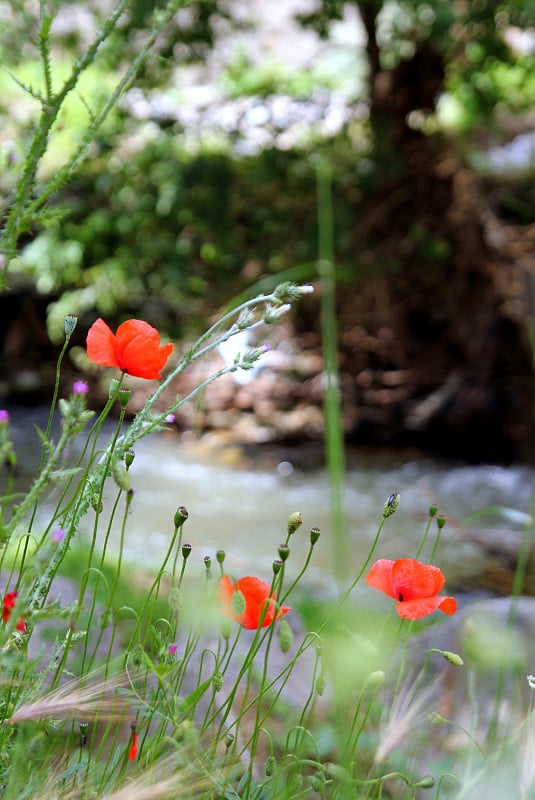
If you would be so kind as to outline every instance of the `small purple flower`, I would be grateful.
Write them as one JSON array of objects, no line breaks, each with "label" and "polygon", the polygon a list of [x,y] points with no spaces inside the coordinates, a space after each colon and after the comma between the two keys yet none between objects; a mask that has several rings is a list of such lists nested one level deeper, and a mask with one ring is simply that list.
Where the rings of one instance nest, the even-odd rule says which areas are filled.
[{"label": "small purple flower", "polygon": [[168,424],[172,424],[175,422],[176,418],[174,414],[172,413],[171,413],[166,416],[166,421]]},{"label": "small purple flower", "polygon": [[168,649],[168,654],[170,655],[174,655],[177,653],[178,647],[176,644],[171,644]]},{"label": "small purple flower", "polygon": [[9,415],[8,411],[4,409],[0,409],[0,426],[4,426],[8,424],[9,420]]},{"label": "small purple flower", "polygon": [[72,391],[76,395],[86,395],[89,389],[87,382],[83,380],[78,380],[73,383]]},{"label": "small purple flower", "polygon": [[56,542],[61,542],[64,537],[65,533],[63,528],[59,527],[52,531],[51,535],[51,539]]}]

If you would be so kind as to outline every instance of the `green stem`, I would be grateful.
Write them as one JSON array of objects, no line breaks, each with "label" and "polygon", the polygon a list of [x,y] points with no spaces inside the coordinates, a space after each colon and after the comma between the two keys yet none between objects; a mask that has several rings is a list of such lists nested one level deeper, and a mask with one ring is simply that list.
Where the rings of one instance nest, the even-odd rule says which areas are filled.
[{"label": "green stem", "polygon": [[336,279],[334,262],[331,169],[327,161],[320,159],[317,169],[318,218],[318,248],[319,254],[318,269],[321,287],[321,320],[322,346],[325,378],[324,403],[326,460],[329,482],[330,507],[334,549],[334,573],[337,580],[342,582],[348,575],[348,548],[346,524],[343,503],[345,468],[344,437],[343,433],[338,360],[336,298]]}]

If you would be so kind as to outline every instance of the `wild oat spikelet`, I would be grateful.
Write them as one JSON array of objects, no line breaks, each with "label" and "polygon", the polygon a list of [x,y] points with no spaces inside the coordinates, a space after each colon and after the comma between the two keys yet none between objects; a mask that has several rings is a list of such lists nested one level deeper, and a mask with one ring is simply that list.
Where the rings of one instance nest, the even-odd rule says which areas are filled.
[{"label": "wild oat spikelet", "polygon": [[[177,760],[175,755],[156,761],[149,770],[145,771],[122,787],[99,798],[99,800],[183,800],[189,800],[200,792],[205,791],[212,782],[210,774],[200,774],[195,770],[194,763],[186,768],[177,768]],[[158,779],[159,775],[166,775],[167,777]]]},{"label": "wild oat spikelet", "polygon": [[430,706],[435,696],[435,688],[431,686],[423,690],[414,698],[414,685],[406,685],[398,689],[391,704],[388,717],[382,727],[379,743],[374,759],[375,764],[381,763],[387,759],[389,754],[393,751],[417,730],[421,729],[423,720],[427,718],[430,710]]},{"label": "wild oat spikelet", "polygon": [[24,703],[16,708],[12,715],[4,724],[16,724],[23,721],[48,718],[64,719],[73,718],[94,719],[113,718],[121,714],[128,707],[124,696],[117,694],[117,689],[127,683],[126,676],[122,674],[103,679],[98,672],[68,682],[56,689],[45,694],[30,702]]}]

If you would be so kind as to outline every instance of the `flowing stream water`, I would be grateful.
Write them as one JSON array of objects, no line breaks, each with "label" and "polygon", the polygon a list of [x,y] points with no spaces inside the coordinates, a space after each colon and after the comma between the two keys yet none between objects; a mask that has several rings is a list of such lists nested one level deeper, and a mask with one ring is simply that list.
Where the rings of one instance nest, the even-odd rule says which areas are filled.
[{"label": "flowing stream water", "polygon": [[[184,540],[193,545],[191,560],[202,568],[202,558],[224,548],[227,554],[226,568],[238,576],[252,572],[269,579],[279,543],[285,540],[288,516],[297,510],[303,513],[303,526],[292,538],[288,572],[298,572],[308,551],[310,527],[318,526],[322,533],[304,580],[306,585],[326,589],[332,584],[334,544],[330,513],[329,482],[325,468],[313,465],[319,455],[309,459],[306,447],[290,451],[251,451],[245,454],[230,446],[210,446],[211,438],[187,442],[172,431],[148,437],[137,445],[135,459],[130,471],[134,495],[126,528],[125,555],[129,562],[154,571],[159,567],[172,535],[174,514],[178,506],[185,506],[190,514],[184,528]],[[490,531],[505,543],[519,531],[534,527],[529,513],[535,481],[535,469],[525,466],[470,465],[448,462],[416,453],[357,450],[347,452],[347,471],[343,497],[347,536],[347,576],[355,575],[366,557],[381,519],[384,502],[396,490],[402,498],[396,513],[387,521],[376,550],[376,557],[395,558],[414,555],[424,532],[430,506],[435,504],[448,521],[443,529],[437,562],[457,577],[477,573],[482,554],[469,532]],[[13,433],[25,481],[35,472],[40,450],[32,422],[44,427],[47,415],[38,410],[18,409],[11,413]],[[118,547],[121,513],[112,528],[111,549]],[[438,528],[433,524],[423,558],[429,555]],[[110,508],[115,486],[110,481],[105,509]],[[93,519],[92,512],[81,525],[89,533]]]}]

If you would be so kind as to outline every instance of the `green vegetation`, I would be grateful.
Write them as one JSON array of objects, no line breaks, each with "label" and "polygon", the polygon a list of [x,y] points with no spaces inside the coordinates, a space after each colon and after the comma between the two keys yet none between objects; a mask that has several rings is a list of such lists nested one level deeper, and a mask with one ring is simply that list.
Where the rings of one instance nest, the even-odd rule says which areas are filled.
[{"label": "green vegetation", "polygon": [[[135,514],[136,486],[129,472],[139,440],[162,429],[170,415],[204,388],[155,414],[154,403],[178,373],[241,330],[276,321],[309,288],[286,284],[229,312],[201,337],[184,360],[173,367],[168,345],[159,345],[158,331],[146,341],[137,335],[146,323],[131,319],[114,335],[100,322],[91,327],[87,356],[95,362],[124,367],[110,382],[110,400],[98,417],[87,409],[88,384],[77,380],[69,397],[54,396],[50,419],[58,413],[63,421],[56,441],[50,437],[51,425],[41,438],[43,458],[31,488],[18,496],[11,495],[17,455],[11,443],[9,413],[0,410],[0,451],[4,468],[1,570],[5,577],[0,652],[5,683],[1,691],[0,784],[5,798],[138,798],[148,785],[152,797],[240,798],[271,797],[281,800],[307,795],[323,798],[418,798],[423,790],[438,798],[484,797],[489,781],[500,780],[508,793],[533,797],[532,780],[524,775],[533,715],[514,694],[526,684],[524,659],[506,643],[518,636],[512,612],[504,629],[487,619],[458,640],[461,652],[451,648],[451,633],[437,611],[453,616],[458,602],[443,592],[444,575],[436,565],[445,519],[431,506],[417,552],[399,560],[374,559],[375,550],[401,501],[396,491],[385,500],[375,538],[362,563],[353,564],[337,598],[311,598],[301,586],[321,534],[317,527],[310,528],[308,552],[291,579],[286,570],[296,537],[306,536],[301,512],[290,515],[269,577],[228,575],[225,550],[201,559],[198,544],[187,541],[188,511],[180,506],[171,521],[167,552],[154,576],[140,570],[135,577],[122,556],[131,514]],[[130,396],[129,374],[153,379],[162,368],[165,373],[151,398],[125,429],[123,423]],[[463,725],[462,702],[445,713],[451,694],[440,688],[442,680],[461,687],[467,670],[474,724]],[[242,355],[228,370],[249,369],[264,352],[262,347]],[[77,319],[65,319],[66,340],[58,361],[57,382]],[[119,405],[118,419],[105,444],[101,437],[103,420]],[[112,525],[120,530],[119,549],[111,559],[108,550]],[[507,697],[510,713],[506,731],[498,722],[500,706]],[[363,582],[391,598],[373,599],[362,593]],[[520,587],[528,560],[520,558],[514,585]],[[484,687],[492,674],[497,682],[494,697]],[[112,357],[102,343],[115,341]],[[80,437],[82,452],[71,445]]]},{"label": "green vegetation", "polygon": [[[352,563],[347,554],[342,501],[344,454],[337,368],[336,285],[385,273],[402,288],[422,282],[425,309],[408,317],[424,330],[433,276],[447,272],[453,245],[439,224],[447,216],[440,192],[429,192],[446,146],[459,156],[476,156],[483,131],[490,145],[506,137],[503,115],[524,113],[531,106],[533,54],[516,54],[505,33],[534,25],[534,3],[320,1],[303,22],[324,37],[349,6],[357,6],[368,35],[354,82],[319,68],[292,75],[275,65],[254,68],[239,52],[220,77],[221,103],[252,100],[265,117],[268,100],[314,104],[317,90],[343,93],[349,110],[335,131],[321,128],[325,107],[288,137],[289,125],[271,120],[270,139],[252,140],[246,127],[234,122],[199,132],[172,109],[188,95],[183,69],[208,52],[231,13],[218,0],[123,1],[112,7],[40,0],[39,4],[12,4],[0,35],[1,79],[1,285],[7,292],[24,280],[49,300],[49,336],[61,346],[47,428],[35,435],[42,457],[30,489],[15,493],[17,459],[7,410],[0,410],[0,566],[4,582],[0,636],[0,792],[6,800],[96,800],[195,797],[212,800],[437,798],[533,797],[534,676],[526,678],[515,614],[528,563],[527,534],[517,561],[512,600],[505,624],[495,623],[488,607],[453,640],[441,612],[453,617],[458,602],[443,592],[444,576],[437,566],[444,518],[431,506],[418,550],[397,561],[373,558],[382,533],[401,502],[397,490],[384,500],[373,545],[361,563]],[[332,596],[324,604],[300,591],[321,532],[310,526],[308,553],[291,581],[285,569],[296,537],[303,535],[301,513],[291,515],[268,577],[227,575],[223,550],[201,561],[196,545],[185,540],[188,512],[180,507],[170,522],[169,548],[157,573],[133,582],[122,557],[136,491],[129,472],[139,440],[165,429],[170,415],[201,396],[206,386],[229,373],[253,368],[266,351],[261,344],[202,380],[185,396],[165,400],[178,376],[237,334],[275,324],[312,288],[301,281],[311,279],[321,287],[321,324],[328,383],[325,399],[326,434],[336,568]],[[84,359],[117,371],[100,413],[90,411],[86,383],[77,380],[68,396],[60,396],[61,375],[78,314],[125,322],[112,330],[100,319],[91,326]],[[509,182],[499,190],[500,203],[514,221],[530,219],[532,184]],[[155,381],[154,390],[128,424],[128,375]],[[181,360],[169,359],[173,344],[159,341],[186,335],[193,342]],[[58,579],[68,579],[73,598],[54,601],[50,590]],[[113,524],[120,528],[119,552],[110,564],[108,549]],[[446,328],[441,308],[432,307],[434,330]],[[100,441],[105,419],[116,423],[107,442]],[[416,175],[425,188],[415,215]],[[457,366],[458,353],[454,339],[446,356]],[[389,597],[365,595],[363,583]],[[398,201],[385,217],[382,202]],[[348,100],[348,82],[360,96]],[[364,220],[357,251],[355,229]],[[64,27],[81,12],[82,23]]]},{"label": "green vegetation", "polygon": [[[5,208],[1,246],[13,273],[24,273],[50,301],[50,334],[58,342],[65,313],[92,309],[119,318],[126,313],[138,313],[148,295],[159,305],[156,319],[173,337],[200,326],[206,312],[262,278],[317,259],[316,193],[314,157],[319,153],[330,163],[333,177],[334,227],[338,280],[342,281],[380,269],[396,269],[396,264],[384,258],[369,267],[359,262],[352,230],[371,196],[386,178],[404,168],[396,160],[395,143],[387,156],[380,146],[382,125],[395,129],[364,80],[366,59],[374,72],[389,70],[394,77],[422,48],[436,48],[435,108],[423,94],[409,123],[435,136],[445,134],[478,164],[479,137],[484,128],[498,143],[509,135],[502,122],[510,115],[521,115],[530,109],[535,55],[516,51],[509,43],[508,31],[528,31],[533,12],[531,4],[510,2],[496,9],[493,3],[453,4],[448,2],[362,3],[324,1],[302,22],[327,37],[332,22],[341,19],[346,5],[359,7],[366,29],[375,33],[340,71],[340,61],[292,72],[280,64],[256,64],[239,48],[219,74],[220,101],[253,96],[258,104],[281,96],[311,102],[316,91],[339,92],[350,110],[352,102],[370,110],[350,117],[333,133],[321,133],[314,124],[307,124],[291,146],[280,147],[276,134],[254,154],[242,153],[249,132],[239,127],[195,133],[171,113],[188,104],[187,67],[214,45],[217,25],[233,17],[220,3],[203,1],[193,5],[189,15],[175,15],[172,2],[150,22],[155,3],[128,3],[128,13],[105,20],[102,8],[86,8],[88,31],[102,29],[102,45],[96,53],[86,52],[88,34],[77,20],[78,5],[42,3],[39,17],[14,6],[10,26],[0,41],[0,55],[9,68],[0,75],[1,106],[6,122],[0,143],[4,161],[0,186]],[[448,243],[416,223],[412,233],[423,264],[440,262],[448,255]],[[136,100],[122,101],[135,80],[149,108],[154,99],[169,97],[171,115],[148,112],[148,118],[137,120]],[[520,176],[507,186],[507,210],[525,220],[525,197]],[[145,34],[146,47],[131,61],[130,43],[151,23],[154,31]],[[184,60],[175,65],[171,54],[180,42]],[[55,28],[56,15],[66,21],[71,7],[73,23]],[[366,244],[373,249],[377,244],[372,235]],[[26,151],[30,167],[22,173]]]}]

